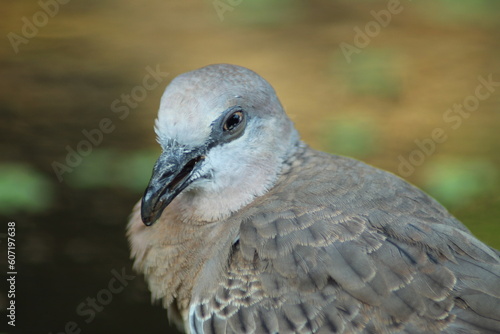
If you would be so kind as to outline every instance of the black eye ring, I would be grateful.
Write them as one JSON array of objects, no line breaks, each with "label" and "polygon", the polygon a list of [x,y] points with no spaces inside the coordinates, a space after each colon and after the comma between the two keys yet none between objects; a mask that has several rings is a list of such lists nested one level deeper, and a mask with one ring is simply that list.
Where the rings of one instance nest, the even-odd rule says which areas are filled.
[{"label": "black eye ring", "polygon": [[223,124],[223,131],[226,132],[231,132],[237,128],[237,127],[243,123],[244,119],[245,116],[243,111],[241,110],[237,110],[228,115]]}]

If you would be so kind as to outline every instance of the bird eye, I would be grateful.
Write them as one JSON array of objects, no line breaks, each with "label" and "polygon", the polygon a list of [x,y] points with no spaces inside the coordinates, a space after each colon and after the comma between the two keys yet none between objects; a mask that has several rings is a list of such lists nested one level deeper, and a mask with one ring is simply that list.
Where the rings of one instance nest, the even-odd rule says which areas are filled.
[{"label": "bird eye", "polygon": [[225,121],[223,125],[223,129],[225,133],[227,131],[231,131],[234,129],[243,122],[244,116],[243,111],[239,110],[238,110],[229,115],[227,119]]}]

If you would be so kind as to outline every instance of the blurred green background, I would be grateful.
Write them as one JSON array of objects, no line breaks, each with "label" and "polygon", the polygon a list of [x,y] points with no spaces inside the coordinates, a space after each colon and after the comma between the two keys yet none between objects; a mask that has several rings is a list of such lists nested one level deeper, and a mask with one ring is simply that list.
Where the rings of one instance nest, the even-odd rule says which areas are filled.
[{"label": "blurred green background", "polygon": [[[7,221],[17,222],[17,328],[18,333],[61,333],[72,321],[84,333],[171,333],[164,309],[152,305],[142,277],[138,276],[89,319],[78,312],[77,307],[102,293],[113,276],[112,269],[132,274],[124,230],[131,208],[141,198],[159,150],[152,127],[162,92],[170,80],[180,73],[210,64],[226,62],[249,67],[267,79],[275,88],[281,100],[305,140],[319,150],[351,156],[404,177],[435,197],[487,244],[500,249],[500,86],[490,85],[487,98],[473,100],[482,79],[500,83],[500,2],[496,0],[401,1],[391,14],[387,1],[267,0],[165,1],[153,0],[119,1],[115,0],[83,1],[42,0],[2,2],[3,16],[0,25],[4,41],[0,52],[0,218],[4,227],[0,231],[1,264],[5,264]],[[89,148],[81,145],[87,139],[82,131],[96,130],[106,117],[114,128]],[[53,163],[67,164],[68,150],[80,148],[85,155],[57,179]],[[149,67],[169,74],[154,89],[141,89]],[[461,114],[447,110],[467,102],[471,111]],[[437,128],[447,140],[430,143]],[[6,308],[8,301],[4,290],[0,295],[0,311]],[[13,332],[2,317],[0,332]]]}]

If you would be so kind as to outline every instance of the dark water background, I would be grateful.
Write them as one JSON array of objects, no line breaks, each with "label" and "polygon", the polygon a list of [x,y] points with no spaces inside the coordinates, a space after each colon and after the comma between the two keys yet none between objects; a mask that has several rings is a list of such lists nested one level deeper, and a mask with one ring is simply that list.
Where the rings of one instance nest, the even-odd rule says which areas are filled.
[{"label": "dark water background", "polygon": [[[500,249],[500,86],[493,87],[486,98],[473,100],[482,79],[500,82],[500,3],[495,0],[399,1],[390,17],[382,16],[390,10],[388,1],[287,1],[283,0],[201,1],[49,1],[33,1],[2,2],[0,65],[0,208],[0,261],[6,269],[7,222],[16,221],[16,328],[8,326],[4,312],[0,324],[1,333],[170,333],[165,311],[159,306],[153,306],[142,276],[115,282],[116,272],[133,275],[124,230],[131,208],[142,195],[159,149],[152,128],[162,90],[175,75],[212,63],[228,62],[252,68],[271,82],[305,140],[317,149],[352,156],[405,177],[437,198],[484,242]],[[0,296],[0,310],[5,311],[9,301],[4,279]],[[447,109],[468,102],[470,111],[460,115]],[[148,73],[157,69],[169,75],[158,76],[156,81],[143,82]],[[73,149],[86,155],[68,160],[67,153]],[[53,166],[67,166],[59,181]],[[85,146],[85,133],[91,133],[96,144]],[[340,46],[357,48],[347,59]],[[402,167],[401,159],[415,162],[412,167]],[[429,143],[436,130],[441,141]],[[368,28],[369,37],[355,37]]]}]

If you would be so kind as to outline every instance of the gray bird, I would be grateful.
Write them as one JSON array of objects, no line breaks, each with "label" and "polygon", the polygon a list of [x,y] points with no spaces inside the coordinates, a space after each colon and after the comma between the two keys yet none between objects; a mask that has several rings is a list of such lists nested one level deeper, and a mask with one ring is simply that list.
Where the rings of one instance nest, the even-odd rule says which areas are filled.
[{"label": "gray bird", "polygon": [[269,83],[252,71],[238,66],[219,63],[177,76],[166,89],[162,98],[155,129],[163,152],[154,166],[152,176],[141,202],[134,209],[127,231],[136,270],[144,274],[154,299],[162,300],[170,318],[191,333],[500,333],[500,253],[479,241],[442,206],[423,192],[394,175],[349,158],[332,155],[314,150],[303,143]]}]

